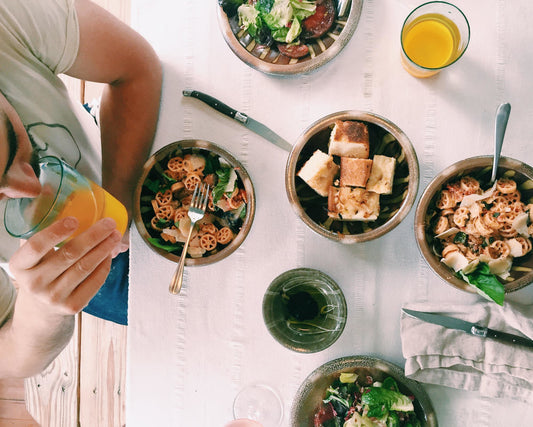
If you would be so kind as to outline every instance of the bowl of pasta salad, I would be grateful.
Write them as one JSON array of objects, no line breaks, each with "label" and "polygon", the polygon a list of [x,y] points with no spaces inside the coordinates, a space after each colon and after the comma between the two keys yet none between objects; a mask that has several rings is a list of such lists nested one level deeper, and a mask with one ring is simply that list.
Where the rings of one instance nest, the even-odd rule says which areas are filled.
[{"label": "bowl of pasta salad", "polygon": [[298,389],[291,410],[291,425],[303,427],[318,427],[341,426],[347,427],[370,426],[437,427],[438,423],[435,411],[427,393],[418,382],[405,377],[404,372],[401,368],[385,360],[363,355],[342,357],[325,363],[311,372]]},{"label": "bowl of pasta salad", "polygon": [[286,190],[289,201],[295,212],[311,230],[334,241],[350,244],[368,241],[379,237],[392,230],[406,217],[414,203],[418,189],[419,169],[416,153],[408,137],[392,122],[374,113],[350,110],[331,114],[318,120],[305,130],[294,145],[287,162],[285,176]]},{"label": "bowl of pasta salad", "polygon": [[533,168],[523,162],[506,157],[500,159],[496,182],[490,184],[493,156],[479,156],[460,161],[450,166],[435,177],[422,194],[415,215],[415,234],[420,251],[433,270],[443,279],[456,288],[470,292],[477,292],[490,300],[503,304],[504,294],[521,288],[533,282]]},{"label": "bowl of pasta salad", "polygon": [[145,164],[134,195],[134,222],[141,236],[151,249],[171,261],[179,262],[184,244],[191,227],[188,211],[195,187],[206,182],[210,187],[209,198],[206,213],[202,219],[196,223],[186,257],[185,264],[189,266],[210,264],[226,257],[236,250],[245,239],[251,227],[255,212],[255,197],[253,185],[247,171],[237,159],[223,148],[211,142],[195,139],[174,142],[162,148],[151,156]]}]

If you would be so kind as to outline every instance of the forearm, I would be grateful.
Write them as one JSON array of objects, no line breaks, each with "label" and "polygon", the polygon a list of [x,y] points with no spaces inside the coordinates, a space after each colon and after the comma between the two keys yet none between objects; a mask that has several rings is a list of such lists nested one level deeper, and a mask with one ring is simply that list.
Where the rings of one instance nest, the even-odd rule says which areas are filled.
[{"label": "forearm", "polygon": [[100,120],[102,144],[102,182],[104,187],[124,203],[131,217],[132,201],[134,189],[152,145],[158,120],[161,89],[161,68],[159,62],[147,62],[147,64],[129,79],[107,85],[103,93],[100,112]]},{"label": "forearm", "polygon": [[12,318],[0,329],[0,378],[25,378],[37,374],[43,370],[52,362],[68,343],[72,336],[75,321],[73,315],[60,315],[48,312],[49,308],[38,301],[32,296],[23,291],[19,291]]}]

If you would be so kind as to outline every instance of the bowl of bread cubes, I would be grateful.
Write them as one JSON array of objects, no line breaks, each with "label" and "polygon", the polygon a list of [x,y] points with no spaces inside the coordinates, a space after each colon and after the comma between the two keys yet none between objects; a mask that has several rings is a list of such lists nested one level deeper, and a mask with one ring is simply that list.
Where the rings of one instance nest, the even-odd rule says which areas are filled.
[{"label": "bowl of bread cubes", "polygon": [[404,219],[412,207],[417,194],[419,179],[419,168],[416,154],[408,137],[392,122],[374,113],[351,110],[331,114],[315,122],[302,134],[294,145],[287,162],[285,177],[287,194],[291,205],[303,222],[318,234],[342,243],[350,244],[368,241],[380,237],[394,228]]}]

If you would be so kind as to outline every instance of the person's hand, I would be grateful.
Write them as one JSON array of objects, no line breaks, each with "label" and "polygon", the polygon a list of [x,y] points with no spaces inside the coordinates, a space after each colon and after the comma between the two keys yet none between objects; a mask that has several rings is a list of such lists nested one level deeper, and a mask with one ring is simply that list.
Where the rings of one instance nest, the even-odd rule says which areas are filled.
[{"label": "person's hand", "polygon": [[72,234],[78,226],[77,218],[68,217],[35,234],[22,245],[11,258],[9,267],[19,287],[19,292],[24,292],[37,299],[50,314],[54,313],[62,316],[76,314],[86,306],[104,282],[110,270],[112,257],[121,239],[114,220],[107,218],[100,220],[83,233],[69,241],[57,250],[53,249]]}]

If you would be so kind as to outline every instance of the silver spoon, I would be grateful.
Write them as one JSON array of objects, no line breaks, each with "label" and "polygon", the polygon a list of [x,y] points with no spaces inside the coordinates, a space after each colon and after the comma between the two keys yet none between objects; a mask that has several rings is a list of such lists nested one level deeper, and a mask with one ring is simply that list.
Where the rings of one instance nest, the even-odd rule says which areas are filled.
[{"label": "silver spoon", "polygon": [[490,185],[492,185],[496,180],[498,165],[504,137],[510,113],[511,107],[509,103],[504,103],[499,106],[496,114],[495,127],[495,147]]}]

